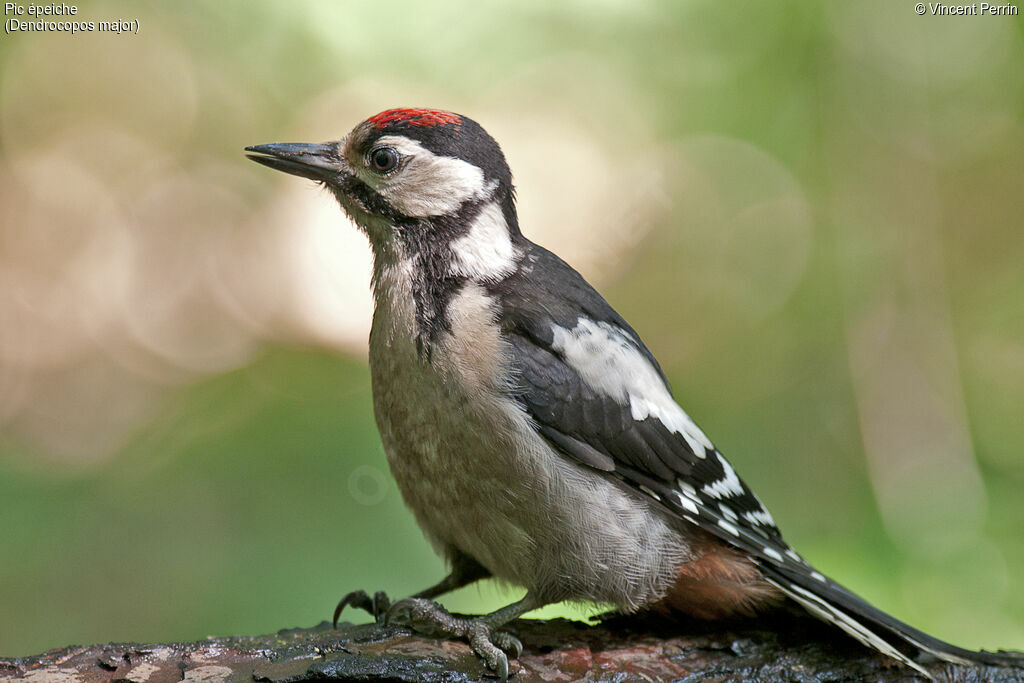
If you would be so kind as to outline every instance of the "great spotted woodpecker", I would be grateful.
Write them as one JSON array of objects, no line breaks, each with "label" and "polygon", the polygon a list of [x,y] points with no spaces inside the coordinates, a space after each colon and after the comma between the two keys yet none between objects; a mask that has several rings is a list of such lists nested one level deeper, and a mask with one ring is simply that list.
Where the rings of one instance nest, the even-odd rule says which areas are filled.
[{"label": "great spotted woodpecker", "polygon": [[[630,612],[651,609],[676,610],[704,618],[747,615],[788,599],[882,653],[929,677],[918,656],[948,661],[1021,665],[1020,654],[968,651],[940,641],[880,611],[812,567],[785,542],[770,513],[691,418],[676,404],[660,365],[629,324],[569,265],[519,232],[511,173],[499,145],[480,125],[463,115],[432,109],[391,109],[365,120],[340,141],[321,144],[270,144],[248,147],[249,158],[271,168],[317,181],[329,190],[370,240],[374,261],[372,281],[375,305],[369,349],[375,416],[392,473],[424,533],[453,570],[437,585],[391,605],[384,594],[351,593],[339,603],[334,620],[346,605],[359,606],[424,632],[468,639],[475,652],[503,679],[508,675],[507,655],[519,656],[522,645],[500,627],[530,610],[561,600],[592,601]],[[525,598],[493,613],[473,618],[451,615],[431,599],[488,576],[528,589]]]}]

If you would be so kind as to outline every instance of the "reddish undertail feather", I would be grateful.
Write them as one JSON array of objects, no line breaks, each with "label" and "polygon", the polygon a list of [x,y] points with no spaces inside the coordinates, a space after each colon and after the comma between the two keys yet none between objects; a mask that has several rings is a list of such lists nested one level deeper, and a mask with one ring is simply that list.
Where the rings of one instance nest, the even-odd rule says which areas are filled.
[{"label": "reddish undertail feather", "polygon": [[376,129],[382,129],[393,123],[405,123],[412,126],[421,127],[429,127],[449,125],[461,126],[462,120],[460,116],[451,112],[426,108],[398,108],[382,112],[368,119]]},{"label": "reddish undertail feather", "polygon": [[[792,584],[778,582],[765,575],[761,568],[747,556],[729,547],[709,544],[701,557],[680,567],[677,580],[660,605],[663,609],[679,611],[702,619],[719,619],[737,616],[752,616],[760,610],[782,601],[784,595],[796,601],[816,616],[837,626],[866,645],[913,668],[926,677],[932,679],[928,672],[885,639],[879,636],[854,617],[812,593]],[[948,661],[964,662],[965,660],[922,647]],[[904,633],[901,639],[920,647],[920,643],[907,638]]]},{"label": "reddish undertail feather", "polygon": [[783,598],[782,593],[767,581],[754,563],[746,556],[728,547],[711,547],[698,560],[684,564],[679,570],[677,579],[663,601],[663,608],[681,612],[702,619],[722,619],[737,616],[752,616],[763,608],[780,603]]}]

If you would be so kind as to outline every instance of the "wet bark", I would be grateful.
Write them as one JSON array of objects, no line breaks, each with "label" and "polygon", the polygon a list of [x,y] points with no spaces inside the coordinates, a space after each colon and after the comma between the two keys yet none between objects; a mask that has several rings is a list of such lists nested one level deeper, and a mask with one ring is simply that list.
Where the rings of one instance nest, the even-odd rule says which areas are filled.
[{"label": "wet bark", "polygon": [[[520,620],[511,627],[526,647],[521,657],[509,665],[515,681],[633,680],[714,681],[913,681],[921,678],[912,671],[870,651],[826,625],[806,617],[784,614],[758,620],[726,624],[619,618],[592,625],[564,620]],[[66,647],[33,657],[0,660],[0,681],[24,679],[36,681],[133,681],[137,682],[192,681],[226,682],[257,681],[287,682],[332,679],[354,681],[441,681],[455,683],[493,679],[465,643],[417,637],[401,627],[341,624],[334,630],[326,622],[310,629],[287,629],[271,635],[222,637],[187,643],[145,644],[111,644]],[[1024,681],[1024,671],[984,666],[967,667],[935,662],[925,666],[938,680],[973,681]]]}]

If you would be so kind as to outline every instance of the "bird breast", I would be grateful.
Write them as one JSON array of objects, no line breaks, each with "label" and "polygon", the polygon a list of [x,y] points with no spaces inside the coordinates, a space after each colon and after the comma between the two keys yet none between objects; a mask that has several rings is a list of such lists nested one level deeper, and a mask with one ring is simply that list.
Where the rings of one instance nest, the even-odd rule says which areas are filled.
[{"label": "bird breast", "polygon": [[684,538],[666,517],[620,483],[603,478],[556,453],[536,431],[524,409],[511,396],[515,373],[496,318],[496,301],[483,288],[470,281],[452,296],[447,309],[450,331],[440,335],[426,357],[415,343],[415,306],[412,295],[412,265],[378,269],[376,307],[370,342],[370,360],[376,418],[391,470],[405,501],[437,551],[448,556],[455,549],[474,558],[500,579],[527,587],[549,600],[590,600],[633,609],[663,597],[675,576],[675,569],[691,557]]}]

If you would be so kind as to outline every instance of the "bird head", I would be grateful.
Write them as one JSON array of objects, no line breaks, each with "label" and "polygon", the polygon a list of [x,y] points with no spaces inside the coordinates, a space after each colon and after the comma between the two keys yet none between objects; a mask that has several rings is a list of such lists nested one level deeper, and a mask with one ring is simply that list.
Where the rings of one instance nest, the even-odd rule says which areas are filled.
[{"label": "bird head", "polygon": [[498,143],[476,122],[458,114],[434,109],[406,108],[386,110],[360,123],[340,141],[321,143],[275,143],[246,147],[250,159],[274,169],[320,182],[332,192],[348,215],[368,234],[378,256],[400,244],[407,252],[412,242],[419,249],[448,247],[460,239],[465,241],[476,225],[486,218],[487,237],[494,240],[496,230],[506,233],[497,237],[505,242],[518,233],[511,173]]}]

